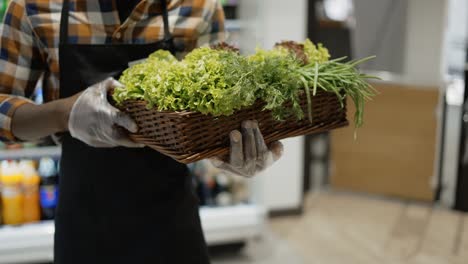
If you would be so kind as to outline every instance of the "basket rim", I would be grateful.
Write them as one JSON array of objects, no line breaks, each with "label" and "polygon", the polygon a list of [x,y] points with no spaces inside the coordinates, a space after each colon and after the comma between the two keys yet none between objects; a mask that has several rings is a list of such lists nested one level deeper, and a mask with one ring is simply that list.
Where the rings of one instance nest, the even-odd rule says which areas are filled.
[{"label": "basket rim", "polygon": [[[151,148],[182,163],[188,164],[203,159],[216,156],[229,156],[229,148],[228,142],[221,138],[219,134],[229,134],[221,128],[229,123],[229,129],[240,129],[239,115],[244,120],[259,118],[259,124],[269,124],[265,127],[260,127],[268,132],[263,136],[267,144],[286,138],[311,134],[330,130],[349,125],[346,115],[347,109],[345,100],[341,106],[335,93],[322,91],[316,94],[317,100],[314,108],[319,107],[317,119],[311,122],[306,118],[299,120],[288,118],[284,120],[274,120],[270,110],[265,108],[265,102],[259,99],[251,105],[235,111],[232,115],[220,115],[204,114],[200,112],[185,110],[181,111],[161,110],[155,105],[148,107],[149,102],[142,98],[128,99],[123,101],[116,107],[134,117],[143,130],[128,134],[134,141],[142,143]],[[216,140],[209,140],[202,144],[203,139],[191,142],[190,137],[183,137],[187,134],[194,133],[189,131],[202,129],[199,124],[207,124],[214,121],[216,125],[213,131]],[[301,98],[301,107],[304,109],[306,103],[305,99]],[[320,110],[322,104],[328,105],[332,108],[323,106],[328,110]],[[155,127],[153,122],[160,123],[161,127]],[[287,125],[273,124],[282,121]],[[195,139],[201,133],[196,132]],[[288,107],[287,102],[283,107]],[[186,139],[174,139],[181,137]],[[271,126],[276,129],[267,128]],[[157,118],[157,122],[152,119]]]}]

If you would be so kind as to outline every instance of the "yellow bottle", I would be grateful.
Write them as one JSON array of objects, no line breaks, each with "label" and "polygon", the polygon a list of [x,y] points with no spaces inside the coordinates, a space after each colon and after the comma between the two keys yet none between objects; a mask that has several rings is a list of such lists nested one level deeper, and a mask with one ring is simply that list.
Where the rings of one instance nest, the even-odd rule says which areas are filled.
[{"label": "yellow bottle", "polygon": [[40,221],[41,214],[40,210],[39,197],[39,188],[40,178],[35,168],[33,161],[27,160],[20,162],[20,167],[23,173],[22,187],[23,193],[23,221],[24,223]]},{"label": "yellow bottle", "polygon": [[0,179],[2,183],[2,208],[3,224],[10,225],[21,224],[23,221],[23,197],[22,193],[21,186],[23,175],[16,162],[11,162],[5,161],[1,163],[2,170],[1,168],[2,173]]}]

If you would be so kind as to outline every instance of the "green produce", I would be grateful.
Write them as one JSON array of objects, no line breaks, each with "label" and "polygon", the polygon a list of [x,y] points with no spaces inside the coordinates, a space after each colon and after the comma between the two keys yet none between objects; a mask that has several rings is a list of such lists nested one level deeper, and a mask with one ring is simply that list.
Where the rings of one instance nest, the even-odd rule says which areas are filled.
[{"label": "green produce", "polygon": [[128,99],[143,99],[147,101],[150,108],[157,106],[159,110],[177,111],[188,110],[200,112],[204,114],[221,115],[231,115],[236,110],[252,105],[255,101],[255,83],[248,77],[252,74],[244,69],[249,69],[249,63],[246,58],[235,52],[223,50],[215,50],[205,47],[196,49],[186,56],[184,60],[179,62],[167,51],[159,50],[150,56],[145,62],[132,66],[124,72],[120,80],[126,87],[115,89],[114,98],[118,103]]},{"label": "green produce", "polygon": [[[295,57],[293,53],[284,48],[279,47],[272,50],[266,50],[258,49],[254,55],[248,57],[253,73],[252,77],[256,86],[256,97],[262,99],[266,104],[265,109],[271,110],[274,117],[279,120],[283,120],[292,115],[298,119],[302,119],[304,115],[300,105],[300,93],[303,89],[303,84],[301,80],[300,70],[302,67],[301,61]],[[292,105],[289,109],[284,106],[287,101],[292,101]]]},{"label": "green produce", "polygon": [[[258,49],[254,55],[244,56],[224,45],[213,48],[203,47],[193,50],[180,62],[168,52],[160,50],[155,52],[145,61],[131,67],[124,72],[120,79],[124,86],[116,89],[113,94],[114,100],[118,103],[131,99],[145,100],[150,108],[156,107],[163,111],[195,111],[216,116],[231,115],[237,110],[253,105],[258,100],[264,100],[266,109],[271,110],[274,119],[283,120],[292,116],[302,120],[305,115],[300,106],[300,94],[306,93],[309,107],[307,115],[312,122],[312,98],[319,89],[335,93],[342,103],[346,96],[351,97],[356,107],[355,125],[360,128],[362,121],[364,102],[372,97],[376,92],[365,80],[376,77],[361,74],[355,66],[372,57],[357,61],[344,62],[345,58],[330,60],[328,50],[321,45],[314,45],[309,39],[301,44],[290,42],[281,43],[271,50]],[[290,107],[285,107],[286,102],[291,102]]]},{"label": "green produce", "polygon": [[366,100],[370,100],[376,93],[372,86],[365,80],[370,79],[380,79],[377,77],[360,73],[356,68],[357,65],[375,57],[373,56],[359,60],[355,60],[347,62],[343,62],[346,58],[344,57],[321,63],[308,64],[301,69],[302,76],[308,85],[304,87],[312,87],[314,96],[318,88],[325,91],[335,93],[343,105],[343,101],[348,95],[356,106],[355,121],[356,127],[361,127],[363,123],[364,104]]},{"label": "green produce", "polygon": [[304,52],[308,59],[310,63],[315,63],[315,62],[319,63],[323,63],[329,60],[330,56],[330,55],[327,49],[323,47],[323,46],[320,42],[317,46],[312,43],[309,39],[305,39],[307,40],[303,43],[304,47]]}]

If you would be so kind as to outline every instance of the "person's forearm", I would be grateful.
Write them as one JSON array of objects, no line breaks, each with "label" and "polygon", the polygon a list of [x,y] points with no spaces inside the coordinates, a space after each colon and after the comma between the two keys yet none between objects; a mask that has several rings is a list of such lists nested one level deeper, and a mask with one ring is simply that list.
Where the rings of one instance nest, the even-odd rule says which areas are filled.
[{"label": "person's forearm", "polygon": [[12,118],[11,128],[14,136],[22,140],[37,140],[51,135],[55,133],[66,131],[68,130],[68,117],[74,101],[73,98],[68,98],[54,101],[40,105],[30,104],[25,104],[19,107],[15,112]]}]

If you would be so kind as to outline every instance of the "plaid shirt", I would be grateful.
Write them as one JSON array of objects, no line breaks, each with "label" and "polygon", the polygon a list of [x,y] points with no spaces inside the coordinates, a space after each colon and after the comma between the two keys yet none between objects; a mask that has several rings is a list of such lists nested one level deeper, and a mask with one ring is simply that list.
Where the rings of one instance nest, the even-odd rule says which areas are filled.
[{"label": "plaid shirt", "polygon": [[[40,79],[44,93],[44,102],[59,99],[59,66],[58,55],[59,33],[62,4],[62,0],[12,0],[8,7],[1,30],[0,49],[0,139],[4,141],[15,141],[11,128],[11,118],[18,107],[25,103],[31,102],[26,98],[31,97]],[[68,43],[89,44],[130,43],[150,43],[162,39],[164,32],[159,0],[142,0],[135,8],[127,20],[121,23],[117,9],[113,0],[70,0],[69,33]],[[225,40],[224,14],[221,4],[216,0],[168,0],[169,19],[170,29],[173,35],[177,46],[183,48],[184,52],[177,54],[180,58],[187,52],[198,46]]]}]

